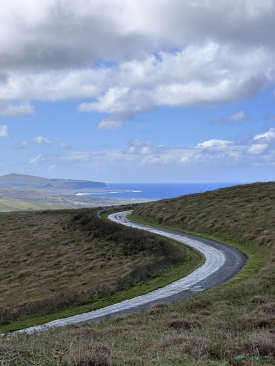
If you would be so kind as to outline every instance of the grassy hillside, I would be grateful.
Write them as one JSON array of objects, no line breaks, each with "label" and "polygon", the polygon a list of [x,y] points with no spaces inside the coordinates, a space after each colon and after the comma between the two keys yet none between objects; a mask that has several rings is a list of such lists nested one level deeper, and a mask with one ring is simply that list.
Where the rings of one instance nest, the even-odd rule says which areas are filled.
[{"label": "grassy hillside", "polygon": [[[154,278],[158,279],[160,274],[167,276],[164,280],[170,282],[176,279],[192,270],[194,266],[200,260],[200,256],[185,249],[179,249],[166,240],[142,231],[124,227],[103,219],[98,218],[96,209],[83,209],[81,210],[63,210],[53,211],[0,213],[0,224],[0,330],[21,328],[17,321],[37,323],[48,321],[43,316],[48,314],[55,318],[54,312],[70,310],[77,314],[80,310],[76,307],[86,304],[91,308],[102,306],[99,300],[105,298],[105,303],[112,303],[119,300],[119,296],[111,300],[112,295],[118,295],[128,298],[159,287]],[[37,316],[42,316],[40,320],[31,320]],[[135,285],[145,283],[141,285],[136,289]],[[128,289],[133,292],[128,294]],[[160,281],[160,285],[166,285]]]},{"label": "grassy hillside", "polygon": [[167,200],[163,200],[138,206],[133,213],[138,217],[156,224],[171,226],[176,227],[180,229],[192,231],[218,236],[225,240],[232,240],[249,246],[255,244],[259,246],[273,246],[275,234],[275,182],[269,182],[267,183],[258,183],[225,188],[209,192],[184,196],[175,199]]},{"label": "grassy hillside", "polygon": [[215,366],[246,365],[275,365],[275,262],[274,224],[275,208],[275,184],[271,182],[233,187],[205,193],[186,196],[175,199],[142,204],[135,208],[133,216],[145,221],[211,236],[238,247],[247,253],[249,257],[248,261],[242,272],[226,284],[169,305],[158,305],[139,313],[91,325],[80,327],[71,326],[29,336],[22,335],[11,338],[2,338],[1,359],[14,360],[9,364],[20,365],[36,364],[51,365],[145,365],[211,365]]}]

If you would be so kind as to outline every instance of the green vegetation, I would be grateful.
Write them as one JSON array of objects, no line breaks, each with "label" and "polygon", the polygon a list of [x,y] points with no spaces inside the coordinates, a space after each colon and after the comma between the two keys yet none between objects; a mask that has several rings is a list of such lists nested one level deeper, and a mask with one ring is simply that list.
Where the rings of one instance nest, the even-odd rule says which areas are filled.
[{"label": "green vegetation", "polygon": [[209,365],[217,366],[254,365],[275,365],[275,359],[275,227],[275,183],[271,182],[233,187],[200,194],[185,196],[175,199],[142,204],[135,208],[133,215],[149,222],[199,233],[216,238],[240,247],[249,255],[249,260],[243,271],[226,284],[169,305],[161,304],[139,313],[106,321],[96,324],[79,327],[71,326],[27,336],[3,337],[0,349],[0,359],[5,361],[7,365],[73,365],[77,366],[92,365]]}]

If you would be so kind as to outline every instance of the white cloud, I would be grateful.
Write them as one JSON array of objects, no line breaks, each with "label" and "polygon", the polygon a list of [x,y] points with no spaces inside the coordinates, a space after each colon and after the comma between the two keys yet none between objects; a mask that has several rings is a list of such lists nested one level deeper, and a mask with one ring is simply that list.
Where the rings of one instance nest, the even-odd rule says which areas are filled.
[{"label": "white cloud", "polygon": [[[128,146],[124,151],[120,150],[114,151],[76,152],[72,152],[66,155],[59,156],[56,160],[60,163],[72,163],[98,169],[98,170],[112,168],[118,164],[122,163],[126,166],[130,165],[129,169],[140,166],[144,168],[156,166],[183,166],[188,167],[208,166],[224,168],[226,166],[254,166],[256,165],[267,166],[275,164],[275,147],[273,135],[275,139],[275,128],[260,134],[256,134],[252,140],[246,144],[237,144],[232,141],[213,139],[202,142],[193,147],[175,146],[154,146],[150,140],[133,139],[128,142]],[[264,136],[266,142],[263,143],[259,136]]]},{"label": "white cloud", "polygon": [[28,142],[24,140],[23,140],[19,142],[19,146],[24,147],[22,148],[26,148],[28,146]]},{"label": "white cloud", "polygon": [[228,147],[228,145],[232,145],[233,143],[227,140],[224,140],[212,139],[207,141],[206,141],[197,145],[198,148],[221,148]]},{"label": "white cloud", "polygon": [[268,147],[268,145],[266,144],[252,144],[252,146],[247,149],[248,152],[252,154],[262,154]]},{"label": "white cloud", "polygon": [[[120,128],[136,113],[147,111],[162,105],[174,106],[213,105],[226,103],[254,96],[268,86],[275,85],[275,43],[274,0],[241,0],[229,1],[211,0],[203,1],[185,0],[173,0],[173,4],[162,0],[141,0],[137,1],[117,0],[42,0],[38,2],[11,0],[1,5],[0,24],[0,99],[3,103],[0,114],[9,116],[33,113],[33,108],[28,101],[54,101],[74,98],[80,100],[79,111],[106,112],[112,115],[99,122],[98,128],[109,129]],[[228,117],[227,122],[245,120],[245,114],[234,115]],[[116,113],[122,113],[121,119],[112,117]]]},{"label": "white cloud", "polygon": [[21,140],[23,141],[20,141],[13,146],[12,149],[18,149],[16,150],[26,149],[28,146],[28,142],[25,140]]},{"label": "white cloud", "polygon": [[8,126],[6,125],[1,125],[0,128],[0,137],[9,137]]},{"label": "white cloud", "polygon": [[212,121],[211,120],[211,124],[216,125],[220,125],[233,124],[234,122],[245,121],[251,121],[251,118],[242,110],[239,111],[222,118],[216,119]]},{"label": "white cloud", "polygon": [[12,0],[2,5],[1,39],[2,53],[7,56],[1,60],[1,68],[9,66],[15,68],[27,69],[32,67],[36,70],[83,67],[98,60],[116,61],[143,57],[144,53],[153,53],[161,49],[173,49],[177,47],[183,48],[189,43],[200,43],[206,39],[213,39],[219,43],[235,44],[245,46],[253,44],[274,45],[273,35],[275,30],[274,17],[275,6],[273,0],[266,0],[263,4],[256,0],[235,0],[233,4],[230,0],[221,1],[217,0],[200,1],[188,0],[173,0],[173,6],[165,1],[155,0],[140,0],[136,2],[121,0],[81,0],[77,1],[69,0],[43,0],[36,2],[29,0],[20,3],[16,0]]},{"label": "white cloud", "polygon": [[55,171],[69,175],[73,164],[75,174],[84,177],[87,172],[93,172],[94,179],[91,175],[89,179],[110,181],[110,176],[119,181],[123,176],[126,181],[149,181],[156,178],[160,181],[173,180],[183,181],[187,176],[194,180],[197,176],[218,181],[226,179],[233,180],[235,176],[232,172],[242,172],[242,181],[249,181],[250,171],[253,171],[253,180],[265,179],[272,179],[273,170],[275,163],[275,142],[267,136],[273,136],[273,129],[268,129],[257,133],[248,140],[240,142],[218,139],[212,139],[201,142],[193,146],[170,146],[160,145],[156,146],[148,139],[131,139],[123,150],[104,150],[100,148],[92,151],[67,151],[63,150],[61,154],[48,154],[44,156],[40,154],[29,161],[31,169],[35,169],[36,174],[49,171],[54,167]]},{"label": "white cloud", "polygon": [[[253,96],[275,80],[272,76],[268,74],[272,57],[255,49],[244,50],[235,55],[227,46],[218,45],[212,42],[199,46],[191,46],[175,53],[161,52],[156,56],[149,56],[145,59],[120,63],[116,68],[111,69],[106,74],[110,88],[104,80],[103,82],[106,86],[100,96],[94,96],[95,100],[90,103],[82,103],[79,107],[79,111],[90,111],[116,113],[136,113],[150,110],[161,105],[176,106],[209,105],[220,104],[237,100],[244,97]],[[230,116],[227,122],[232,122],[236,120],[244,120],[248,118],[242,110]],[[254,58],[254,62],[249,64],[250,58]],[[242,65],[246,63],[246,69]]]},{"label": "white cloud", "polygon": [[39,144],[51,145],[52,143],[53,142],[49,139],[45,137],[41,136],[35,136],[33,139]]},{"label": "white cloud", "polygon": [[[134,117],[132,112],[130,111],[124,111],[122,112],[118,112],[112,113],[106,118],[100,121],[97,126],[98,129],[118,129],[124,127],[125,124],[127,120],[131,120]],[[92,104],[88,103],[83,103],[79,108],[80,111],[88,111]],[[87,108],[87,110],[84,109]]]},{"label": "white cloud", "polygon": [[147,139],[143,140],[137,139],[133,139],[128,142],[129,149],[128,147],[127,152],[127,153],[134,154],[148,154],[152,152],[152,149],[153,145],[151,141]]},{"label": "white cloud", "polygon": [[62,149],[71,149],[72,147],[72,145],[65,142],[63,142],[58,146]]},{"label": "white cloud", "polygon": [[261,134],[256,135],[253,139],[254,141],[258,141],[259,143],[264,142],[270,142],[275,141],[275,128],[270,128],[269,131],[266,132]]},{"label": "white cloud", "polygon": [[234,121],[247,120],[248,118],[247,114],[242,110],[240,111],[239,111],[233,114],[228,117],[230,121]]},{"label": "white cloud", "polygon": [[46,159],[45,158],[42,154],[39,154],[39,155],[29,160],[29,163],[32,164],[39,164],[45,162]]},{"label": "white cloud", "polygon": [[118,129],[124,127],[125,123],[124,121],[120,121],[105,119],[104,119],[100,121],[97,126],[98,129],[104,129],[108,130],[113,129]]},{"label": "white cloud", "polygon": [[34,112],[34,110],[32,106],[26,103],[16,104],[9,103],[0,101],[0,116],[15,116],[29,114],[33,114]]}]

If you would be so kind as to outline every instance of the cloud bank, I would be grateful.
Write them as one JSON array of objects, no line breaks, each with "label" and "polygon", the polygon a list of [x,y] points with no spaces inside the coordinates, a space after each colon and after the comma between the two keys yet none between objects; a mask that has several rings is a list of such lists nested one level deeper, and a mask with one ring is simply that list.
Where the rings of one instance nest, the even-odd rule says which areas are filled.
[{"label": "cloud bank", "polygon": [[[7,101],[1,102],[0,100],[0,116],[6,116],[11,117],[21,115],[30,114],[34,114],[34,110],[32,106],[27,103],[14,104],[6,102]],[[1,85],[0,87],[1,89]]]},{"label": "cloud bank", "polygon": [[123,150],[95,151],[91,152],[81,151],[73,151],[66,154],[54,155],[44,155],[40,154],[29,161],[32,164],[42,164],[46,166],[52,166],[59,167],[63,165],[69,166],[73,163],[75,168],[80,167],[87,169],[93,169],[99,172],[117,170],[121,163],[125,172],[129,169],[130,177],[138,168],[153,170],[157,167],[168,169],[177,165],[177,171],[181,171],[178,168],[196,168],[210,169],[214,168],[223,169],[227,167],[274,167],[275,163],[274,159],[275,151],[275,127],[270,129],[256,134],[246,143],[237,143],[233,141],[218,139],[213,139],[201,142],[195,146],[156,146],[149,140],[132,139],[128,142],[128,146]]},{"label": "cloud bank", "polygon": [[[124,0],[42,0],[38,2],[10,0],[1,5],[0,43],[0,115],[10,116],[33,113],[32,101],[55,101],[72,99],[79,100],[79,112],[103,112],[111,114],[99,122],[98,128],[105,129],[121,128],[138,113],[145,112],[161,106],[212,106],[252,97],[266,88],[275,85],[275,21],[275,4],[273,0],[262,2],[255,0],[201,0],[173,0],[168,2],[164,0],[140,0],[136,2]],[[215,124],[232,123],[237,120],[245,120],[245,114],[221,120]]]}]

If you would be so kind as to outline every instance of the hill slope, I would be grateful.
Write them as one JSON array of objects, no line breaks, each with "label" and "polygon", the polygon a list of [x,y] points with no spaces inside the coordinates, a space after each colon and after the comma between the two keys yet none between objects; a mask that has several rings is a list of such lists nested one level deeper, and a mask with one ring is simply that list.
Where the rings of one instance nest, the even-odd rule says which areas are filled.
[{"label": "hill slope", "polygon": [[81,209],[79,210],[70,210],[0,213],[0,334],[3,325],[33,317],[47,314],[81,305],[94,306],[96,300],[132,288],[136,285],[156,277],[163,272],[167,274],[168,270],[175,266],[183,265],[191,259],[186,251],[178,249],[165,240],[151,234],[129,228],[123,227],[97,216],[97,209]]},{"label": "hill slope", "polygon": [[[242,272],[226,284],[169,305],[156,306],[140,313],[78,328],[67,327],[30,336],[22,336],[16,339],[3,338],[4,346],[1,353],[16,355],[16,364],[25,365],[40,361],[41,364],[54,363],[59,354],[60,364],[75,365],[171,365],[226,366],[275,365],[275,245],[274,241],[275,219],[275,182],[238,186],[205,193],[185,196],[174,199],[142,204],[135,208],[133,216],[145,221],[210,235],[218,239],[226,241],[246,252],[249,258]],[[23,363],[21,355],[31,349],[34,350]]]},{"label": "hill slope", "polygon": [[154,202],[139,205],[133,212],[136,216],[152,223],[171,226],[185,230],[198,232],[217,236],[225,240],[232,240],[249,245],[252,243],[259,245],[273,245],[275,234],[275,182],[241,185],[202,193],[183,196],[173,199]]}]

